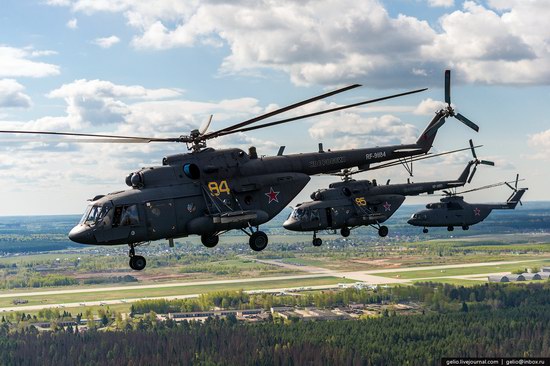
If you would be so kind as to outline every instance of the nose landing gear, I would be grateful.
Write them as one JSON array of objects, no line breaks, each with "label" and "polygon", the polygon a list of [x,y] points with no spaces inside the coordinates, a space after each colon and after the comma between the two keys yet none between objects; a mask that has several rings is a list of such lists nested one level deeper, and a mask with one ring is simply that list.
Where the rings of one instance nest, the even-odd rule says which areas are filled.
[{"label": "nose landing gear", "polygon": [[314,246],[318,247],[322,245],[322,239],[316,237],[317,232],[315,230],[313,234],[313,238],[312,242],[313,246]]},{"label": "nose landing gear", "polygon": [[129,253],[130,260],[129,261],[129,265],[131,269],[139,271],[143,270],[146,266],[146,260],[143,256],[137,255],[135,253],[135,248],[136,244],[129,244],[130,248]]}]

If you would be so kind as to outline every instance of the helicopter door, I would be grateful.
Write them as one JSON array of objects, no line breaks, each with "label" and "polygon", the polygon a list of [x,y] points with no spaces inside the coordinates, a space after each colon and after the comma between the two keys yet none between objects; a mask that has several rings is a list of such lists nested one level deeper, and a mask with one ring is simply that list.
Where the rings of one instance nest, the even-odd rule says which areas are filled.
[{"label": "helicopter door", "polygon": [[176,233],[176,215],[174,202],[171,198],[167,200],[153,201],[145,203],[147,223],[148,236],[150,240],[173,237]]},{"label": "helicopter door", "polygon": [[332,209],[329,207],[325,208],[325,209],[327,221],[327,227],[330,228],[332,227]]},{"label": "helicopter door", "polygon": [[106,242],[128,238],[130,237],[131,232],[141,225],[138,205],[134,204],[130,204],[128,205],[116,205],[105,217],[105,219],[109,218],[109,222],[105,222],[105,228],[109,227],[109,230],[97,230],[95,235],[98,242]]}]

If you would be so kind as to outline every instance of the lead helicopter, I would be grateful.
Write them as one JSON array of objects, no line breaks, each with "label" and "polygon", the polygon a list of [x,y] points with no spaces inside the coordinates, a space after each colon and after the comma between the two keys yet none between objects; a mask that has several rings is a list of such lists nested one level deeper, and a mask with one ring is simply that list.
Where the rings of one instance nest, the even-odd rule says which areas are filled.
[{"label": "lead helicopter", "polygon": [[[388,235],[389,231],[388,227],[381,224],[388,220],[398,209],[408,196],[414,196],[424,193],[432,194],[438,190],[461,187],[471,182],[479,164],[494,165],[493,162],[478,159],[475,153],[475,148],[471,139],[469,148],[456,150],[423,157],[416,160],[448,154],[471,149],[474,159],[468,162],[460,176],[455,180],[421,182],[417,183],[391,184],[389,179],[385,185],[379,185],[376,180],[353,180],[350,176],[362,171],[343,171],[343,182],[330,183],[329,188],[317,190],[311,194],[312,201],[305,202],[297,205],[283,224],[284,229],[295,231],[313,231],[313,246],[322,246],[322,239],[316,236],[319,231],[340,229],[340,234],[344,237],[348,237],[353,229],[363,226],[370,226],[377,229],[379,236],[384,237]],[[474,170],[470,171],[473,165]]]},{"label": "lead helicopter", "polygon": [[172,138],[144,137],[77,133],[30,131],[0,131],[6,133],[35,134],[93,138],[98,142],[126,143],[178,142],[186,144],[190,152],[164,157],[161,166],[143,168],[128,175],[125,182],[131,189],[95,196],[91,201],[80,221],[69,233],[70,240],[83,244],[100,245],[129,245],[130,268],[141,271],[146,265],[146,259],[135,252],[137,246],[154,240],[167,239],[170,246],[174,246],[174,239],[191,235],[200,235],[202,243],[208,247],[217,246],[220,235],[234,229],[240,230],[249,236],[249,247],[255,251],[261,251],[268,245],[268,236],[258,228],[277,215],[307,184],[311,175],[333,172],[352,167],[367,169],[373,164],[407,158],[428,153],[438,130],[449,117],[454,117],[477,132],[480,127],[455,111],[450,105],[450,70],[445,71],[445,99],[448,106],[438,111],[415,143],[379,147],[332,151],[324,151],[320,143],[319,152],[284,155],[284,145],[280,148],[277,156],[259,157],[254,146],[248,152],[235,148],[217,150],[206,146],[207,140],[235,133],[250,131],[336,111],[420,92],[427,89],[420,89],[337,107],[317,112],[253,126],[251,124],[304,105],[360,86],[355,84],[293,104],[213,132],[202,131],[192,130],[190,134]]},{"label": "lead helicopter", "polygon": [[[503,182],[477,188],[457,193],[449,191],[445,192],[446,196],[436,203],[430,203],[426,205],[426,209],[415,213],[411,217],[407,222],[412,226],[423,226],[423,233],[428,233],[427,227],[447,227],[447,231],[453,231],[455,226],[460,227],[464,230],[469,230],[469,226],[482,222],[494,209],[515,209],[518,203],[522,204],[521,199],[525,192],[529,188],[517,188],[519,177],[519,173],[516,177],[514,186],[511,185],[513,182]],[[495,187],[505,185],[514,191],[506,202],[493,204],[467,203],[462,196],[456,195]]]}]

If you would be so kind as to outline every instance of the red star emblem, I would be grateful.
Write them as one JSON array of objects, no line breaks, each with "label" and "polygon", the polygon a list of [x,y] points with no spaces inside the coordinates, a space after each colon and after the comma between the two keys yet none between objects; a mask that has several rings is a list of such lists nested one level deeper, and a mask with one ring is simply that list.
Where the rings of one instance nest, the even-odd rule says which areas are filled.
[{"label": "red star emblem", "polygon": [[476,207],[474,210],[474,215],[476,216],[480,216],[480,212],[481,212],[479,208]]},{"label": "red star emblem", "polygon": [[269,204],[274,201],[274,202],[278,203],[278,193],[279,195],[280,191],[274,191],[272,187],[270,187],[270,192],[264,194],[268,197],[269,200],[268,203]]},{"label": "red star emblem", "polygon": [[386,211],[390,211],[391,209],[391,204],[386,201],[384,205],[383,206],[385,210]]}]

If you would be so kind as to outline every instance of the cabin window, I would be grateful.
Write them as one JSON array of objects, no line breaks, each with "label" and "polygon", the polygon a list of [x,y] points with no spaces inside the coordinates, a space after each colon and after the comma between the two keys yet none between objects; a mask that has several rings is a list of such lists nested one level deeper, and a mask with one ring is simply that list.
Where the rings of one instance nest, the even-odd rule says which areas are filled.
[{"label": "cabin window", "polygon": [[113,227],[124,226],[139,225],[139,217],[136,203],[132,205],[126,205],[116,206],[114,210],[113,224],[112,225]]}]

